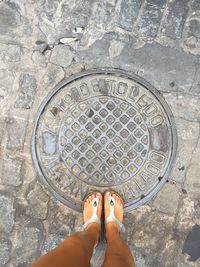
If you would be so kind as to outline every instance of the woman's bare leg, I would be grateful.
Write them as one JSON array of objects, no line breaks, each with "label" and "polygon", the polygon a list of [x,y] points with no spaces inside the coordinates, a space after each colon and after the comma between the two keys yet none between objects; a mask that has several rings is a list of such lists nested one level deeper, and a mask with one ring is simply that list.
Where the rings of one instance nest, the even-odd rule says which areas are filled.
[{"label": "woman's bare leg", "polygon": [[[115,222],[109,222],[106,226],[106,232],[107,246],[105,255],[105,259],[103,264],[102,267],[136,267],[133,256],[132,255],[129,248],[121,238],[118,226]],[[109,215],[110,210],[108,202],[108,197],[109,195],[111,196],[115,198],[116,203],[114,212],[115,216],[118,220],[122,222],[123,220],[123,204],[120,198],[111,191],[110,195],[109,192],[104,196],[104,203],[105,217],[106,219]]]},{"label": "woman's bare leg", "polygon": [[64,240],[57,248],[41,257],[37,261],[33,263],[30,267],[64,267],[68,266],[73,267],[90,267],[90,260],[92,256],[93,250],[94,247],[99,235],[99,229],[95,226],[91,226],[85,231],[76,233],[69,237]]},{"label": "woman's bare leg", "polygon": [[[74,267],[90,267],[90,260],[92,256],[94,247],[98,243],[100,232],[100,224],[96,223],[92,223],[88,225],[86,231],[78,232],[65,239],[57,248],[43,256],[42,256],[29,267],[67,267],[65,266]],[[84,208],[84,222],[88,221],[92,215],[92,199],[98,196],[100,200],[99,205],[97,211],[97,216],[101,219],[102,207],[102,195],[97,193],[96,195],[92,195],[85,201]]]}]

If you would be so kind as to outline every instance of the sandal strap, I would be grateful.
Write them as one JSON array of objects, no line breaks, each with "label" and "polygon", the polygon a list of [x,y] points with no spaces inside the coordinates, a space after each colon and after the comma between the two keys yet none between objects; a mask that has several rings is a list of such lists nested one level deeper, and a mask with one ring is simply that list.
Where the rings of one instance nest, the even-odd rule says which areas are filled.
[{"label": "sandal strap", "polygon": [[105,223],[107,224],[111,222],[117,223],[115,224],[117,225],[119,230],[122,230],[123,233],[125,230],[125,228],[122,222],[117,219],[114,214],[114,211],[116,203],[115,199],[113,197],[109,196],[108,199],[109,197],[109,203],[110,213],[108,217],[106,218]]},{"label": "sandal strap", "polygon": [[92,202],[92,212],[93,210],[92,216],[88,221],[84,223],[83,228],[86,230],[89,224],[93,223],[97,223],[100,224],[100,222],[101,222],[99,217],[97,215],[97,211],[99,203],[99,197],[98,199],[97,197],[93,199]]}]

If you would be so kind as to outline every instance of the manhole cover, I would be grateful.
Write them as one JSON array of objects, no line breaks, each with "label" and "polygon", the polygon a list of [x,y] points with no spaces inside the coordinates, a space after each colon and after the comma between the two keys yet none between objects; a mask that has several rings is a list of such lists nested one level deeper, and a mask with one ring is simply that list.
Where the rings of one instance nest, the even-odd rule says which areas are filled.
[{"label": "manhole cover", "polygon": [[120,193],[125,201],[125,210],[130,210],[143,204],[157,192],[169,177],[170,172],[176,146],[176,135],[172,115],[166,103],[157,91],[150,85],[138,77],[119,71],[101,70],[82,73],[64,81],[55,88],[53,92],[46,97],[40,107],[36,119],[33,133],[32,148],[33,161],[39,175],[50,190],[60,201],[72,208],[81,211],[81,201],[89,191],[98,190],[103,192],[107,189],[111,188]]}]

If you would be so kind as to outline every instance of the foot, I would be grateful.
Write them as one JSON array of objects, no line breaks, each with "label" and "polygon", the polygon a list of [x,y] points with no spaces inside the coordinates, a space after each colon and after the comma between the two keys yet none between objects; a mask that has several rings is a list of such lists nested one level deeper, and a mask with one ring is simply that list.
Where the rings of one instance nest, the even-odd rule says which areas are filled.
[{"label": "foot", "polygon": [[[94,193],[89,195],[85,200],[84,203],[83,212],[83,216],[84,224],[87,224],[88,221],[89,223],[86,227],[87,229],[93,227],[94,227],[100,231],[100,223],[102,212],[102,194],[99,192],[94,192]],[[92,220],[90,224],[90,219],[94,216],[93,212],[94,214],[95,205],[97,204],[96,209],[96,213],[95,211],[96,217],[96,221],[95,219],[93,223]],[[98,203],[93,203],[95,198],[98,198],[99,202]],[[98,221],[99,219],[99,223]]]},{"label": "foot", "polygon": [[105,216],[105,220],[107,220],[112,214],[110,205],[114,203],[109,203],[109,197],[113,197],[115,201],[114,211],[113,217],[114,217],[118,220],[108,220],[110,221],[106,223],[106,232],[107,232],[113,229],[118,229],[116,230],[120,231],[120,222],[122,225],[123,217],[123,201],[121,197],[114,192],[112,191],[108,192],[107,191],[105,195],[104,196],[104,206]]}]

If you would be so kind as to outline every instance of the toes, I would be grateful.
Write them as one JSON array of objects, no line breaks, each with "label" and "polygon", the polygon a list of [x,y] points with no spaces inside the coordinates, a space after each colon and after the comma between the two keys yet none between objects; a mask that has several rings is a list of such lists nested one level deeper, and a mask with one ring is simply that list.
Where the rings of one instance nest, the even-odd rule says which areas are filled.
[{"label": "toes", "polygon": [[123,206],[123,204],[122,200],[116,193],[112,192],[107,192],[106,196],[109,197],[107,196],[112,196],[115,200],[118,205]]},{"label": "toes", "polygon": [[109,192],[107,192],[105,196],[105,197],[107,200],[110,195],[111,197],[111,193]]},{"label": "toes", "polygon": [[[84,203],[83,212],[83,218],[84,222],[87,222],[92,216],[93,212],[92,201],[97,197],[100,199],[98,200],[102,200],[102,197],[101,193],[95,192],[93,193],[92,194],[87,196]],[[102,202],[98,203],[100,204],[97,211],[97,215],[100,219],[101,218],[102,206]],[[96,205],[93,206],[96,207]]]},{"label": "toes", "polygon": [[121,202],[118,196],[116,199],[117,206],[118,204],[119,206]]},{"label": "toes", "polygon": [[97,192],[95,197],[98,198],[100,203],[99,202],[99,207],[102,208],[102,194],[98,192]]},{"label": "toes", "polygon": [[85,200],[84,207],[87,207],[89,203],[89,199],[88,198]]},{"label": "toes", "polygon": [[90,204],[91,204],[92,200],[97,197],[98,197],[101,202],[102,198],[102,194],[98,192],[99,193],[93,194],[89,196],[88,197],[85,201],[84,205],[87,206]]},{"label": "toes", "polygon": [[96,193],[95,193],[87,197],[87,199],[86,199],[84,204],[84,208],[86,208],[91,205],[92,202],[94,198],[98,197],[100,201],[100,207],[102,207],[101,203],[102,205],[102,194],[98,192]]},{"label": "toes", "polygon": [[117,197],[117,203],[121,206],[123,206],[123,202],[121,198],[118,196]]},{"label": "toes", "polygon": [[107,201],[110,194],[110,192],[106,192],[104,195],[104,201],[106,205],[107,203]]},{"label": "toes", "polygon": [[114,193],[113,192],[112,196],[115,200],[117,203],[117,198],[118,198],[116,194]]},{"label": "toes", "polygon": [[100,200],[101,202],[102,200],[102,194],[98,192],[96,195],[96,198],[97,196]]},{"label": "toes", "polygon": [[88,199],[88,204],[90,204],[92,200],[92,196],[89,196]]}]

